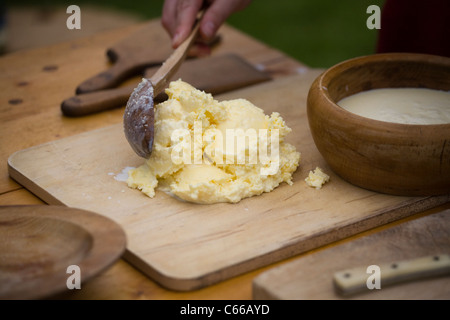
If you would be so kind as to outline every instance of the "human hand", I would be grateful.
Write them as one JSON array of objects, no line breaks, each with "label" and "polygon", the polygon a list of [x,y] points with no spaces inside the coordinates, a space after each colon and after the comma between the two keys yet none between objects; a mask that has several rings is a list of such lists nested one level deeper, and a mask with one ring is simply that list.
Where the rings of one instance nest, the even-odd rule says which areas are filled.
[{"label": "human hand", "polygon": [[178,47],[188,36],[196,19],[198,13],[201,9],[205,1],[207,5],[206,10],[200,23],[199,34],[201,39],[205,42],[212,40],[219,28],[231,14],[244,9],[251,3],[251,0],[165,0],[162,15],[162,24],[171,37],[173,49]]}]

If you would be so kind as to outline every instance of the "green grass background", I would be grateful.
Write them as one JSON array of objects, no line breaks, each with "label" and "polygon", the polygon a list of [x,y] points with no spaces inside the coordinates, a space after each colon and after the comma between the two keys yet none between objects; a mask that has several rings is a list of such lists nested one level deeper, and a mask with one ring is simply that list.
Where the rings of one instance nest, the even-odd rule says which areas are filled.
[{"label": "green grass background", "polygon": [[[373,4],[382,7],[384,0],[277,0],[254,0],[248,8],[231,16],[227,22],[234,27],[263,42],[284,52],[294,58],[312,67],[326,68],[343,60],[357,56],[374,53],[377,35],[377,30],[369,30],[366,26],[366,22],[369,15],[366,11],[368,6]],[[29,0],[11,0],[6,2],[7,6],[33,5],[42,6],[68,6],[72,4],[80,5],[81,13],[83,4],[88,4],[107,7],[134,14],[145,20],[161,16],[163,0],[95,0],[91,1],[79,0],[72,1],[54,0],[33,1]]]}]

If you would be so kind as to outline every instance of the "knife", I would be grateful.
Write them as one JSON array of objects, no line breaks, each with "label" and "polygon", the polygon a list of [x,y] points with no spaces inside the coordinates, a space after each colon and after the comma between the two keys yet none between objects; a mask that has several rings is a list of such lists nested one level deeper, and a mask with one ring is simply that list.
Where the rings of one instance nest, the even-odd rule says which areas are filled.
[{"label": "knife", "polygon": [[380,264],[375,266],[375,268],[369,268],[369,266],[362,266],[339,271],[334,274],[333,279],[334,286],[338,294],[345,296],[353,295],[359,293],[370,292],[373,286],[372,282],[377,275],[372,270],[379,270],[379,281],[380,287],[375,289],[381,289],[385,287],[404,282],[446,275],[450,274],[450,255],[446,254],[435,255],[422,257],[412,259]]}]

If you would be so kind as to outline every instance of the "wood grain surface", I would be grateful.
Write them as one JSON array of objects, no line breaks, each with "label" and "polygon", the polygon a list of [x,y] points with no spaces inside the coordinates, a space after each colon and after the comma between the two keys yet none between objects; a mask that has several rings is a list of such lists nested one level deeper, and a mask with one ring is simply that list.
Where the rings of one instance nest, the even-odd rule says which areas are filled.
[{"label": "wood grain surface", "polygon": [[318,299],[333,300],[337,299],[374,300],[450,300],[450,276],[424,278],[385,287],[381,280],[381,288],[371,290],[346,297],[337,293],[333,287],[333,273],[355,267],[377,265],[432,255],[449,253],[450,245],[450,209],[438,213],[412,220],[377,233],[371,234],[298,259],[260,274],[253,280],[253,299],[266,299],[311,300]]},{"label": "wood grain surface", "polygon": [[[141,165],[142,159],[134,154],[124,137],[122,124],[87,132],[71,137],[17,152],[9,158],[10,173],[13,178],[46,202],[86,209],[106,215],[119,223],[126,230],[129,243],[125,258],[146,274],[166,288],[183,291],[198,289],[352,235],[414,214],[448,201],[450,196],[413,198],[392,196],[371,192],[351,185],[341,179],[330,170],[317,150],[310,134],[306,117],[306,96],[311,83],[322,70],[315,70],[302,75],[287,77],[218,96],[217,99],[246,98],[269,113],[278,111],[293,131],[287,139],[302,153],[301,166],[294,176],[294,186],[282,185],[272,192],[244,200],[237,204],[198,205],[179,201],[162,192],[157,192],[156,197],[151,199],[115,180],[114,175],[120,173],[125,167]],[[309,171],[317,166],[321,167],[332,176],[330,182],[320,190],[308,187],[304,181]]]}]

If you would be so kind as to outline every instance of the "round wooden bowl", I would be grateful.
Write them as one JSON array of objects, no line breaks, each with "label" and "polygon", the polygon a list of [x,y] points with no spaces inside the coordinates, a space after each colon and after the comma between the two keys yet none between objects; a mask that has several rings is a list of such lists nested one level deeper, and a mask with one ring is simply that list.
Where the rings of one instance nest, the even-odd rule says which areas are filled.
[{"label": "round wooden bowl", "polygon": [[313,82],[307,98],[307,113],[310,129],[316,146],[333,171],[348,182],[363,188],[387,194],[407,196],[424,196],[450,194],[450,124],[428,125],[415,125],[384,122],[356,115],[338,106],[336,102],[346,97],[369,89],[403,87],[417,87],[450,91],[450,58],[423,54],[389,53],[359,57],[342,62],[328,69]]}]

